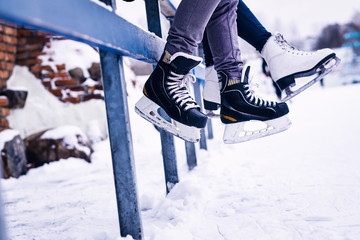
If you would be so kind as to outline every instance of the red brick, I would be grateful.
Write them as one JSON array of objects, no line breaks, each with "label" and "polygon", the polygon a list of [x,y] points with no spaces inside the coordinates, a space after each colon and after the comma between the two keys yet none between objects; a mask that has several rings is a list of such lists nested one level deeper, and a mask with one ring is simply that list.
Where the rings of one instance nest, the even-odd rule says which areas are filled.
[{"label": "red brick", "polygon": [[67,72],[51,72],[47,74],[45,74],[45,77],[52,78],[67,78],[65,79],[66,81],[69,77],[69,76]]},{"label": "red brick", "polygon": [[60,65],[56,65],[57,70],[60,71],[65,70],[65,64],[58,64]]},{"label": "red brick", "polygon": [[76,80],[71,78],[72,79],[64,79],[56,80],[55,85],[58,86],[70,86],[77,85],[77,81]]},{"label": "red brick", "polygon": [[51,88],[51,81],[42,81],[43,86],[46,88]]},{"label": "red brick", "polygon": [[40,51],[43,49],[43,45],[41,44],[33,44],[35,45],[31,45],[19,46],[17,50],[19,51],[17,52],[31,51],[41,50]]},{"label": "red brick", "polygon": [[27,41],[28,44],[44,44],[50,41],[50,39],[49,38],[37,37],[31,37],[33,38],[28,38]]},{"label": "red brick", "polygon": [[8,62],[6,68],[8,71],[13,71],[15,64],[10,62]]},{"label": "red brick", "polygon": [[10,109],[8,108],[0,108],[0,116],[9,116],[10,114]]},{"label": "red brick", "polygon": [[83,86],[73,86],[75,87],[70,87],[69,90],[77,92],[85,91],[85,90]]},{"label": "red brick", "polygon": [[2,79],[6,79],[7,80],[10,76],[10,71],[4,70],[0,70],[0,78]]},{"label": "red brick", "polygon": [[45,66],[39,65],[34,65],[36,66],[32,66],[30,69],[31,72],[35,73],[39,73],[43,70],[45,70],[49,72],[53,72],[53,70],[50,66],[46,65]]},{"label": "red brick", "polygon": [[1,42],[1,39],[0,42],[0,51],[5,51],[6,47],[5,43]]},{"label": "red brick", "polygon": [[35,52],[30,52],[29,55],[30,58],[37,58],[37,57],[42,55],[46,55],[46,53],[39,51]]},{"label": "red brick", "polygon": [[19,60],[23,60],[28,59],[29,55],[29,53],[27,52],[23,52],[21,53],[17,53],[16,56],[17,62]]},{"label": "red brick", "polygon": [[22,46],[26,44],[27,42],[26,38],[19,38],[18,36],[17,40],[18,38],[17,46]]},{"label": "red brick", "polygon": [[62,89],[61,88],[57,88],[55,89],[48,89],[52,94],[58,97],[62,97],[63,93],[62,95]]},{"label": "red brick", "polygon": [[37,31],[36,35],[42,37],[55,36],[52,34],[40,31]]},{"label": "red brick", "polygon": [[28,37],[32,35],[31,31],[26,29],[18,29],[18,36],[23,36]]},{"label": "red brick", "polygon": [[16,53],[16,46],[10,45],[6,45],[6,51],[10,53]]},{"label": "red brick", "polygon": [[5,53],[4,52],[0,52],[0,60],[5,60]]},{"label": "red brick", "polygon": [[0,80],[0,89],[6,88],[7,86],[7,80],[6,82],[7,78],[6,80]]},{"label": "red brick", "polygon": [[86,101],[94,99],[104,99],[104,97],[102,95],[98,94],[89,94],[91,95],[87,95],[83,97],[83,101]]},{"label": "red brick", "polygon": [[5,43],[9,43],[15,45],[17,44],[17,38],[12,36],[5,35],[3,36],[3,40]]},{"label": "red brick", "polygon": [[0,70],[6,70],[7,68],[7,62],[3,61],[1,61],[0,64]]},{"label": "red brick", "polygon": [[4,96],[0,96],[0,107],[7,107],[9,104],[8,98]]},{"label": "red brick", "polygon": [[15,55],[14,54],[6,53],[5,56],[5,61],[8,61],[15,62]]},{"label": "red brick", "polygon": [[9,123],[7,119],[5,118],[0,118],[0,127],[3,128],[9,128]]},{"label": "red brick", "polygon": [[13,36],[17,36],[17,29],[16,28],[8,27],[4,27],[4,30],[5,34],[12,35]]},{"label": "red brick", "polygon": [[39,64],[43,63],[42,62],[42,60],[40,59],[27,59],[25,60],[20,60],[16,62],[18,65],[25,66],[29,66]]},{"label": "red brick", "polygon": [[67,102],[74,103],[72,104],[80,103],[80,97],[70,97],[62,99],[62,101]]}]

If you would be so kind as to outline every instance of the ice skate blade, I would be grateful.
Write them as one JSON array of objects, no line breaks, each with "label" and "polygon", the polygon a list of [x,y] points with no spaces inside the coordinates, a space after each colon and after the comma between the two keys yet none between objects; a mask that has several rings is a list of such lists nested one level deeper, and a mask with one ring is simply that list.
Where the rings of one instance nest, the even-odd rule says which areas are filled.
[{"label": "ice skate blade", "polygon": [[[311,80],[302,86],[294,90],[291,89],[292,85],[284,89],[285,93],[285,97],[281,99],[281,102],[285,102],[307,89],[313,85],[318,82],[328,74],[334,70],[340,63],[341,62],[340,58],[336,57],[330,59],[320,66],[315,70],[314,71],[315,74],[318,74],[315,78]],[[329,66],[328,66],[334,59],[335,63]],[[298,75],[294,77],[304,77],[301,75]]]},{"label": "ice skate blade", "polygon": [[[285,115],[276,119],[265,121],[259,121],[253,120],[245,122],[240,122],[232,124],[226,124],[224,132],[223,139],[224,143],[229,144],[239,143],[248,141],[260,138],[278,133],[286,130],[291,126],[291,122],[289,118]],[[261,125],[261,127],[255,126],[257,129],[247,129],[247,124],[251,124],[255,123],[254,125]],[[264,128],[263,125],[267,125]]]},{"label": "ice skate blade", "polygon": [[160,106],[155,103],[145,96],[143,96],[135,105],[135,112],[148,121],[160,128],[184,140],[195,143],[199,141],[200,137],[200,129],[195,127],[191,127],[174,120],[169,121],[163,118],[159,113]]}]

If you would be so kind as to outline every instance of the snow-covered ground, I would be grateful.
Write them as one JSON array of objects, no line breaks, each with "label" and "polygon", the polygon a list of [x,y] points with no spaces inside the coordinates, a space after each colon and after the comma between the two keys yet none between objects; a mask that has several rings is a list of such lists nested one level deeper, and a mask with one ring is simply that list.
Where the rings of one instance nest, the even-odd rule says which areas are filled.
[{"label": "snow-covered ground", "polygon": [[[228,240],[251,239],[259,240],[338,239],[360,239],[360,130],[359,100],[360,84],[334,87],[322,88],[315,86],[293,100],[289,105],[291,112],[292,125],[290,129],[280,134],[241,144],[227,145],[222,143],[223,126],[217,118],[213,120],[215,139],[208,141],[208,151],[197,149],[198,166],[192,171],[187,171],[184,142],[176,139],[177,158],[180,181],[172,190],[170,194],[166,196],[159,134],[150,124],[134,113],[134,104],[140,96],[140,91],[132,91],[129,100],[139,198],[145,240],[193,240],[224,239]],[[1,180],[2,195],[9,238],[13,240],[55,240],[72,239],[81,240],[120,239],[109,142],[105,140],[95,144],[91,164],[79,159],[67,159],[34,169],[18,179]]]}]

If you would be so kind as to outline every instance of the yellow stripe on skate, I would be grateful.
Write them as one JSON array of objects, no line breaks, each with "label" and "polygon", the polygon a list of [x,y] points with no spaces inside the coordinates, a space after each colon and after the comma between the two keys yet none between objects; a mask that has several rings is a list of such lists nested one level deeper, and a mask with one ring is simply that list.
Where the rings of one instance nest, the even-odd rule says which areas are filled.
[{"label": "yellow stripe on skate", "polygon": [[231,121],[236,122],[237,120],[236,119],[229,116],[228,116],[221,114],[220,117],[223,118],[224,118]]}]

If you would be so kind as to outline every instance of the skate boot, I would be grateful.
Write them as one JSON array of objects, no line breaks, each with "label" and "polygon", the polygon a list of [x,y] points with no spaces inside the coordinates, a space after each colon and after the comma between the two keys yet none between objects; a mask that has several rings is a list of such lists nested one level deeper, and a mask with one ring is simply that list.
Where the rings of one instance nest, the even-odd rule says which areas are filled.
[{"label": "skate boot", "polygon": [[279,103],[272,101],[267,101],[256,96],[250,86],[249,79],[250,66],[243,69],[241,80],[235,79],[231,79],[222,71],[218,72],[219,78],[222,84],[221,95],[221,106],[220,117],[222,122],[226,125],[223,137],[224,143],[236,143],[243,142],[271,135],[286,130],[291,124],[291,123],[287,116],[289,110],[286,103]]},{"label": "skate boot", "polygon": [[[171,56],[166,50],[161,59],[145,84],[143,90],[144,96],[135,104],[135,111],[144,118],[154,124],[158,127],[173,134],[174,135],[191,142],[197,142],[200,138],[200,129],[205,127],[207,120],[206,115],[201,112],[199,107],[191,96],[187,85],[190,81],[194,82],[196,79],[189,71],[200,63],[203,59],[191,55],[179,52]],[[160,113],[161,109],[165,111],[168,117]],[[169,116],[172,120],[168,119]]]},{"label": "skate boot", "polygon": [[[284,102],[295,96],[320,80],[329,73],[340,63],[340,59],[336,56],[335,52],[328,48],[312,52],[306,52],[297,50],[286,41],[281,34],[277,33],[269,38],[262,50],[261,54],[268,66],[272,77],[282,91],[285,91],[286,95],[281,101]],[[299,78],[308,77],[312,75],[312,80],[308,81],[304,84],[300,84],[302,80]]]}]

